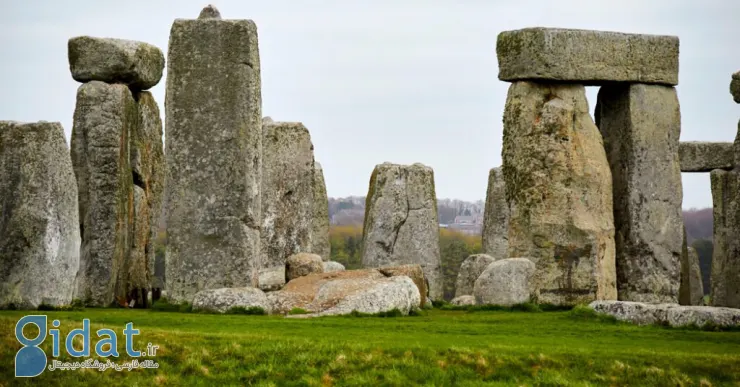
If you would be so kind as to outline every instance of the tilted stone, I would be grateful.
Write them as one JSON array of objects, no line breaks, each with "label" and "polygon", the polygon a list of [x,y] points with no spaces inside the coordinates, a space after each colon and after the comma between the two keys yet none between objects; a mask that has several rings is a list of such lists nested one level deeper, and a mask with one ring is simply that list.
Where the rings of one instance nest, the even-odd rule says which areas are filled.
[{"label": "tilted stone", "polygon": [[680,142],[679,147],[679,155],[681,172],[709,172],[715,169],[722,169],[729,170],[733,168],[734,160],[733,143],[727,142]]},{"label": "tilted stone", "polygon": [[429,283],[429,294],[431,299],[442,299],[442,286],[438,220],[433,169],[418,163],[411,165],[402,165],[383,163],[375,167],[371,177],[366,203],[363,233],[362,262],[363,267],[377,267],[407,264],[420,264]]},{"label": "tilted stone", "polygon": [[42,304],[60,306],[69,304],[74,294],[74,281],[79,264],[80,231],[78,217],[77,186],[62,126],[55,122],[22,123],[0,120],[0,199],[0,275],[0,309],[11,307],[33,310]]},{"label": "tilted stone", "polygon": [[382,274],[388,277],[406,276],[411,279],[419,290],[421,303],[421,307],[424,307],[429,293],[428,282],[425,277],[421,266],[417,264],[406,264],[408,265],[390,266],[383,267],[376,269]]},{"label": "tilted stone", "polygon": [[313,148],[309,132],[302,123],[277,122],[263,124],[262,198],[261,259],[264,268],[285,266],[289,256],[302,252],[311,252],[311,248],[314,212],[314,163]]},{"label": "tilted stone", "polygon": [[329,230],[330,228],[327,191],[324,178],[323,169],[319,163],[315,161],[314,165],[313,186],[314,186],[313,197],[314,202],[313,207],[311,242],[310,252],[321,256],[324,261],[328,261],[330,258],[331,248],[329,238]]},{"label": "tilted stone", "polygon": [[711,270],[711,297],[712,305],[736,308],[740,308],[740,241],[738,237],[740,233],[740,173],[734,171],[714,170],[710,174],[713,203],[713,250]]},{"label": "tilted stone", "polygon": [[194,20],[176,19],[172,26],[169,43],[165,110],[166,114],[166,218],[168,240],[166,273],[168,296],[173,301],[190,301],[198,290],[213,288],[258,286],[259,248],[262,129],[260,65],[256,24],[250,20]]},{"label": "tilted stone", "polygon": [[466,295],[472,295],[475,282],[483,271],[492,263],[496,261],[494,257],[484,254],[475,254],[466,258],[461,265],[457,277],[455,291],[455,297],[460,297]]},{"label": "tilted stone", "polygon": [[164,284],[164,273],[156,270],[155,253],[155,243],[162,211],[162,202],[165,170],[163,146],[163,130],[159,107],[151,93],[147,92],[139,92],[134,94],[137,104],[139,120],[131,133],[130,146],[131,165],[134,183],[143,189],[148,205],[146,211],[148,218],[145,223],[136,215],[136,221],[141,227],[140,232],[135,230],[135,234],[145,246],[145,262],[152,289],[162,288]]},{"label": "tilted stone", "polygon": [[575,82],[588,85],[599,85],[614,82],[629,82],[674,85],[678,84],[679,54],[679,38],[672,36],[646,35],[601,31],[549,28],[526,28],[524,29],[501,32],[498,36],[496,48],[499,66],[499,79],[505,81],[534,80]]},{"label": "tilted stone", "polygon": [[79,191],[79,218],[82,240],[76,297],[91,306],[106,306],[126,298],[127,294],[120,292],[127,287],[122,283],[116,290],[116,283],[126,279],[118,277],[123,273],[132,245],[134,191],[129,156],[129,135],[138,122],[137,106],[129,89],[123,84],[110,85],[102,82],[93,81],[79,86],[71,140],[71,156]]},{"label": "tilted stone", "polygon": [[506,199],[505,182],[502,169],[500,168],[492,168],[489,173],[488,183],[482,232],[482,239],[483,251],[497,259],[508,258],[508,232],[510,212]]},{"label": "tilted stone", "polygon": [[678,302],[683,234],[681,170],[679,160],[680,112],[676,89],[667,86],[634,84],[605,86],[599,90],[596,112],[596,120],[603,136],[606,152],[612,171],[616,249],[618,300],[655,303],[668,302]]},{"label": "tilted stone", "polygon": [[323,261],[319,255],[308,253],[297,253],[299,254],[294,254],[288,257],[285,266],[285,272],[286,280],[289,281],[299,277],[315,273],[323,273]]},{"label": "tilted stone", "polygon": [[68,41],[68,58],[72,77],[79,82],[100,81],[108,83],[123,83],[135,90],[146,90],[156,85],[161,79],[165,63],[164,55],[160,49],[147,43],[120,39],[80,36],[72,38]]},{"label": "tilted stone", "polygon": [[509,89],[504,117],[503,168],[508,201],[511,212],[509,227],[509,256],[528,257],[538,267],[532,279],[538,303],[573,304],[587,302],[597,299],[616,299],[616,288],[614,234],[612,196],[612,178],[600,134],[589,114],[584,86],[578,85],[551,85],[517,81]]},{"label": "tilted stone", "polygon": [[703,289],[702,276],[699,261],[698,253],[694,248],[687,245],[686,233],[684,228],[684,238],[682,250],[680,279],[679,300],[679,304],[684,305],[702,305],[703,301]]},{"label": "tilted stone", "polygon": [[733,99],[736,103],[740,103],[740,71],[733,73],[730,85],[730,92],[733,97]]}]

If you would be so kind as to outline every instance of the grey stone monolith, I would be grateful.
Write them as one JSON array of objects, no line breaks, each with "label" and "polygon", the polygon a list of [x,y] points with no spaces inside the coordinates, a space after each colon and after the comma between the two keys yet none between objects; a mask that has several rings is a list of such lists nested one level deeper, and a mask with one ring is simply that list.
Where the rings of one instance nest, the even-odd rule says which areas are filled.
[{"label": "grey stone monolith", "polygon": [[488,183],[482,232],[482,244],[484,252],[498,259],[508,258],[508,232],[510,211],[506,199],[505,180],[503,174],[502,168],[492,168],[489,172]]},{"label": "grey stone monolith", "polygon": [[616,251],[617,283],[619,300],[655,303],[678,303],[683,236],[681,167],[679,160],[680,112],[676,89],[667,86],[636,84],[620,84],[602,87],[599,91],[596,112],[596,120],[603,136],[607,157],[612,170]]},{"label": "grey stone monolith", "polygon": [[167,296],[174,301],[190,301],[197,292],[204,289],[258,286],[261,213],[260,197],[262,150],[261,86],[257,28],[254,21],[210,18],[196,20],[176,19],[171,28],[168,54],[165,110],[166,114],[166,218],[168,242],[166,253]]}]

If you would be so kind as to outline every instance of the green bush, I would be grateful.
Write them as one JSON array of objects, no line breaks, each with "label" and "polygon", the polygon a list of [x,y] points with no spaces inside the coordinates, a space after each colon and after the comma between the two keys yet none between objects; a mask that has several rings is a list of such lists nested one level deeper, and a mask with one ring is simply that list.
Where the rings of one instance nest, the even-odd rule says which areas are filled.
[{"label": "green bush", "polygon": [[159,300],[153,303],[151,309],[155,311],[172,312],[176,312],[189,313],[193,311],[191,303],[183,302],[178,304],[169,302],[169,300],[163,297]]}]

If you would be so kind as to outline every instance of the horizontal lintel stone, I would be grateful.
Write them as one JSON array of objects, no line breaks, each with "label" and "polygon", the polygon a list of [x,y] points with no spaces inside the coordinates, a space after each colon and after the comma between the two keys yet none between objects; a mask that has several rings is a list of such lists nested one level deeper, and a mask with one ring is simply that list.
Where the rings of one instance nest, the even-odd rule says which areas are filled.
[{"label": "horizontal lintel stone", "polygon": [[682,172],[710,172],[715,169],[732,170],[734,159],[732,142],[681,142],[679,145],[679,157]]},{"label": "horizontal lintel stone", "polygon": [[678,84],[679,54],[679,38],[674,36],[650,35],[588,30],[545,28],[537,27],[502,32],[498,35],[496,48],[499,67],[499,79],[503,81],[535,80],[580,83],[586,85],[601,85],[613,82],[625,82],[669,85],[674,86]]}]

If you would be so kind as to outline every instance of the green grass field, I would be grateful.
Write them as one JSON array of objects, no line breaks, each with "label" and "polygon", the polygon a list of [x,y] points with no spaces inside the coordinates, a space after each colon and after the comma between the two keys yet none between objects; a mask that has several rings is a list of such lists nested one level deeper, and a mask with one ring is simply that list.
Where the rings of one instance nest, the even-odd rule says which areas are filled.
[{"label": "green grass field", "polygon": [[[285,386],[378,385],[478,386],[483,385],[612,385],[699,386],[740,385],[740,332],[715,332],[693,329],[673,329],[655,326],[639,327],[570,311],[539,312],[431,310],[418,317],[329,317],[314,319],[288,319],[274,316],[222,315],[115,309],[88,309],[81,311],[27,312],[17,311],[0,311],[0,385],[60,385],[129,386],[174,385],[180,386],[263,385]],[[119,363],[126,361],[124,340],[121,332],[128,321],[142,333],[134,338],[135,347],[141,348],[150,342],[161,347],[154,358],[160,368],[128,371],[68,370],[45,371],[38,378],[14,380],[14,357],[20,346],[13,334],[16,322],[25,314],[47,314],[50,319],[61,319],[62,340],[71,329],[81,327],[83,317],[92,320],[92,346],[97,342],[96,329],[111,328],[118,332]],[[51,340],[48,336],[42,346],[51,361]],[[61,361],[75,361],[62,349]],[[26,336],[36,337],[32,329],[27,329]]]}]

